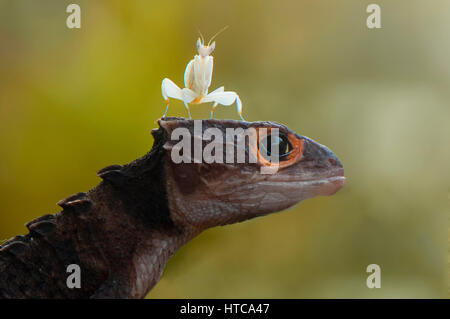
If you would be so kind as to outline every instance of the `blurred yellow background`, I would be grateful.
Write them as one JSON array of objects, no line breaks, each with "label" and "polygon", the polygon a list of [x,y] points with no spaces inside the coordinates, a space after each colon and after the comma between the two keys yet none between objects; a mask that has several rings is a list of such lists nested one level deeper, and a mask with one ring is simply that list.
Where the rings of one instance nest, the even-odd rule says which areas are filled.
[{"label": "blurred yellow background", "polygon": [[[181,87],[185,65],[194,55],[198,29],[208,38],[225,25],[231,26],[216,39],[215,60],[212,89],[222,86],[239,94],[243,102],[244,117],[249,121],[266,120],[278,122],[331,148],[345,165],[347,185],[334,196],[311,199],[287,211],[235,225],[208,230],[181,249],[170,261],[160,282],[149,294],[149,298],[312,298],[447,297],[447,234],[449,205],[450,155],[450,78],[450,1],[363,1],[359,0],[257,1],[216,1],[0,0],[0,240],[26,232],[24,224],[37,216],[58,211],[57,201],[76,192],[88,190],[99,182],[94,172],[107,165],[126,163],[146,153],[152,146],[151,130],[165,109],[160,90],[161,79],[168,77]],[[381,5],[382,29],[370,30],[366,27],[366,8],[371,2]],[[372,263],[381,265],[382,289],[367,289],[365,268]],[[72,2],[81,6],[81,29],[68,29],[66,8]],[[216,118],[238,118],[233,107],[217,107]],[[192,106],[193,118],[209,118],[209,105]],[[174,101],[169,109],[169,116],[186,116],[182,102]]]}]

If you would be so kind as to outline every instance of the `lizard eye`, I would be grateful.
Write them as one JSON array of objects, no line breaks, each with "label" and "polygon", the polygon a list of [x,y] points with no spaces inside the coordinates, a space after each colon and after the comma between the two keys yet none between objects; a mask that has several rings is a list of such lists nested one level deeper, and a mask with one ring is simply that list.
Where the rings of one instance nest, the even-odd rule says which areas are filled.
[{"label": "lizard eye", "polygon": [[[291,133],[286,133],[282,130],[272,131],[271,128],[263,127],[269,131],[258,131],[258,137],[256,145],[250,148],[252,153],[255,154],[258,162],[262,166],[276,166],[282,169],[293,165],[302,159],[303,155],[303,138]],[[278,161],[273,158],[276,153],[275,150],[278,150]]]},{"label": "lizard eye", "polygon": [[293,148],[287,136],[281,133],[277,135],[273,134],[274,135],[270,134],[264,137],[260,142],[260,149],[263,149],[262,155],[269,161],[273,152],[276,154],[276,149],[278,149],[278,156],[280,161],[286,160],[287,157],[291,152]]}]

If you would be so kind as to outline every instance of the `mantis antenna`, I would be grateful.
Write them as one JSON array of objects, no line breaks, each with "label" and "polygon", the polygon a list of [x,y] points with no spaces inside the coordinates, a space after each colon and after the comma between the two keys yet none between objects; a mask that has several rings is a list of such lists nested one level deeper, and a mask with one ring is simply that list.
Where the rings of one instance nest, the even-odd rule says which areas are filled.
[{"label": "mantis antenna", "polygon": [[203,46],[204,42],[204,38],[200,30],[197,28],[197,30],[201,38],[202,44]]},{"label": "mantis antenna", "polygon": [[214,39],[221,33],[226,30],[229,26],[227,25],[224,27],[215,34],[209,41],[207,46],[209,46]]}]

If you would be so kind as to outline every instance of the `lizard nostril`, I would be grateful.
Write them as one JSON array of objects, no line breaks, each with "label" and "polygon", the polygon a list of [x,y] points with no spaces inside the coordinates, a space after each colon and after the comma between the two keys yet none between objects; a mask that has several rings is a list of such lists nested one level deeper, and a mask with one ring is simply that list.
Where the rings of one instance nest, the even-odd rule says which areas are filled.
[{"label": "lizard nostril", "polygon": [[329,157],[328,161],[332,166],[343,167],[341,162],[340,162],[338,158],[334,157],[330,158]]}]

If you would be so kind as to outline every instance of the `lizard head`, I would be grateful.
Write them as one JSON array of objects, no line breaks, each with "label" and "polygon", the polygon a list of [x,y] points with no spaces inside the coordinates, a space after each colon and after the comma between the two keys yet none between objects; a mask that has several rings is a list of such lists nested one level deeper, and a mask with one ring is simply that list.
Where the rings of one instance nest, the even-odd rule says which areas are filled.
[{"label": "lizard head", "polygon": [[238,222],[286,209],[306,199],[321,195],[332,195],[343,186],[345,181],[343,167],[338,158],[326,147],[306,137],[298,135],[282,125],[270,122],[247,122],[227,120],[187,120],[180,118],[165,118],[158,121],[161,128],[153,132],[155,138],[162,139],[161,148],[165,150],[164,170],[169,208],[172,220],[178,225],[200,231],[206,228]]}]

